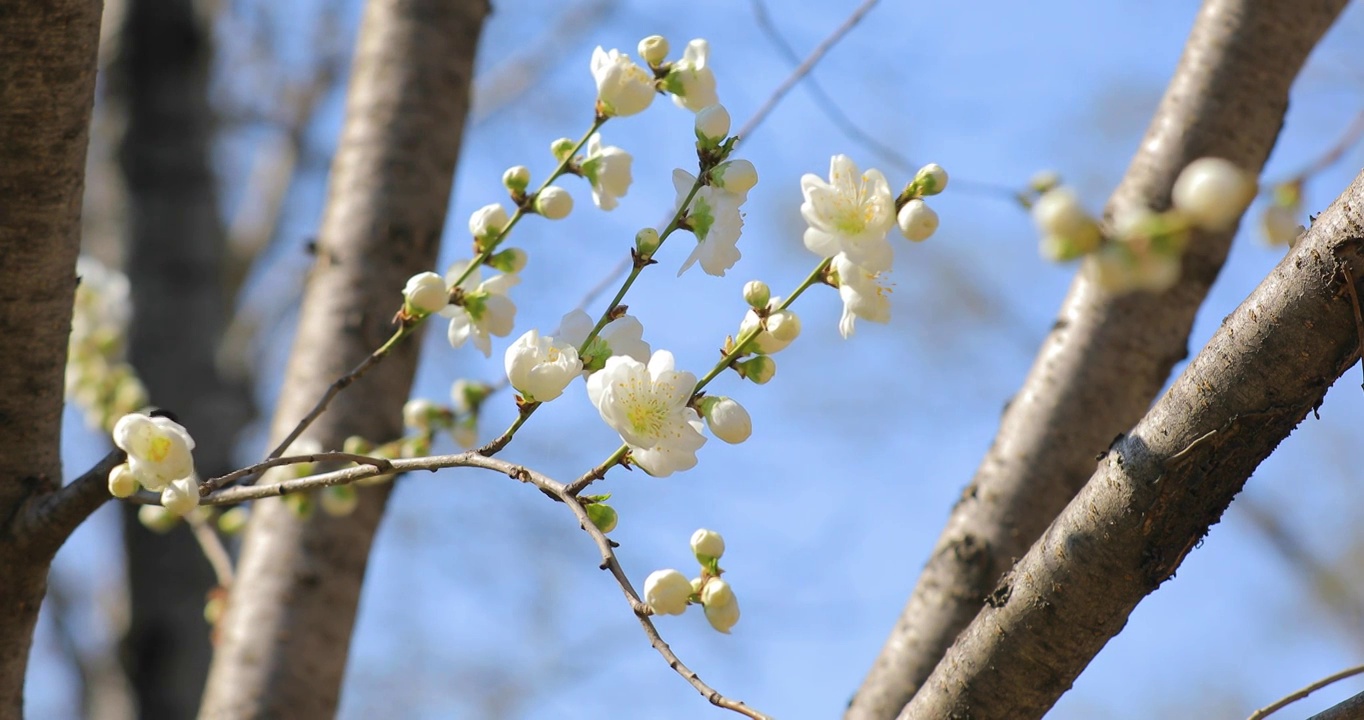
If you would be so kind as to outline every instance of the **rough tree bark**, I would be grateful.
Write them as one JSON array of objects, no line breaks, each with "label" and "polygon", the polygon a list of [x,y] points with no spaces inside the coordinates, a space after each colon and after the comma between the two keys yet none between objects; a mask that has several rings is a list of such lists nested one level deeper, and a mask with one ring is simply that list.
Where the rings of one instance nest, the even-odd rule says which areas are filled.
[{"label": "rough tree bark", "polygon": [[5,340],[0,355],[0,488],[0,664],[0,718],[21,717],[24,679],[33,632],[51,559],[69,532],[66,521],[48,527],[32,520],[61,485],[60,436],[65,361],[76,280],[74,269],[79,247],[80,214],[88,130],[93,104],[101,3],[89,0],[29,0],[8,4],[0,14],[0,190],[0,336]]},{"label": "rough tree bark", "polygon": [[[283,439],[336,377],[342,376],[387,339],[406,278],[434,266],[466,116],[477,40],[488,9],[485,0],[371,0],[365,10],[352,71],[344,128],[332,170],[327,206],[316,246],[316,261],[305,293],[296,340],[273,425],[272,438]],[[244,542],[237,580],[229,599],[201,713],[204,718],[331,718],[335,713],[368,552],[389,492],[384,488],[361,489],[359,506],[351,516],[337,519],[318,512],[304,522],[279,500],[257,502]],[[401,434],[401,411],[415,370],[418,342],[407,341],[363,379],[344,390],[305,436],[335,449],[351,434],[384,441]]]},{"label": "rough tree bark", "polygon": [[[126,5],[117,60],[112,69],[111,97],[124,113],[126,127],[118,153],[128,199],[127,271],[131,281],[134,319],[130,335],[130,359],[148,389],[151,403],[175,413],[196,439],[196,464],[202,477],[230,472],[235,437],[252,413],[248,389],[221,376],[215,360],[231,302],[223,282],[225,239],[210,158],[215,119],[207,97],[213,49],[210,28],[191,0],[130,0]],[[211,660],[209,630],[203,614],[206,596],[217,582],[189,528],[182,524],[169,534],[152,533],[137,520],[137,505],[122,505],[130,613],[119,652],[143,720],[182,720],[196,714]]]},{"label": "rough tree bark", "polygon": [[1224,323],[1169,390],[1131,431],[1114,441],[1088,483],[990,595],[986,606],[959,638],[899,718],[1041,718],[1110,638],[1119,632],[1137,603],[1173,575],[1187,553],[1204,537],[1260,462],[1322,401],[1329,386],[1358,361],[1364,334],[1357,297],[1364,294],[1364,176],[1364,172],[1317,220],[1288,255]]},{"label": "rough tree bark", "polygon": [[[952,514],[896,625],[845,715],[850,720],[882,720],[896,716],[927,678],[962,629],[974,618],[997,580],[1034,541],[1091,475],[1095,455],[1142,416],[1178,361],[1187,356],[1187,339],[1195,315],[1224,261],[1234,232],[1200,234],[1191,245],[1180,282],[1167,293],[1108,296],[1079,274],[1022,388],[1006,408],[995,440]],[[1258,172],[1275,142],[1287,107],[1289,87],[1306,57],[1346,4],[1344,0],[1285,3],[1268,0],[1208,0],[1199,14],[1174,77],[1125,176],[1108,203],[1107,216],[1135,207],[1167,208],[1172,181],[1187,163],[1206,154],[1225,158]]]}]

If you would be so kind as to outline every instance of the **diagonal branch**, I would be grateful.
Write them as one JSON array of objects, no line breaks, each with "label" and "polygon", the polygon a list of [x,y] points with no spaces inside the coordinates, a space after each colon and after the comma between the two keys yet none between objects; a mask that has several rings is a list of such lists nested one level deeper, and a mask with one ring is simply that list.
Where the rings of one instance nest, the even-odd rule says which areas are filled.
[{"label": "diagonal branch", "polygon": [[1360,349],[1346,277],[1364,278],[1364,176],[1362,172],[1258,288],[1238,307],[1170,389],[1126,436],[1116,439],[1088,483],[992,593],[984,609],[961,635],[900,718],[954,717],[969,710],[971,718],[1041,718],[1110,638],[1120,632],[1135,605],[1173,575],[1184,558],[1215,524],[1257,466],[1321,403],[1329,386],[1359,360]]},{"label": "diagonal branch", "polygon": [[[1179,284],[1164,294],[1138,293],[1115,298],[1102,293],[1082,273],[1077,278],[1025,382],[1004,413],[997,436],[951,516],[900,617],[846,715],[851,720],[892,718],[911,698],[962,629],[975,616],[996,580],[1034,541],[1092,474],[1095,455],[1142,416],[1176,363],[1187,355],[1186,341],[1197,310],[1225,260],[1234,233],[1203,233],[1192,242]],[[1256,0],[1208,0],[1198,17],[1180,63],[1135,158],[1108,205],[1108,216],[1141,207],[1165,208],[1176,174],[1193,159],[1213,154],[1258,172],[1272,147],[1282,123],[1290,85],[1309,52],[1346,3],[1342,0],[1298,4]]]}]

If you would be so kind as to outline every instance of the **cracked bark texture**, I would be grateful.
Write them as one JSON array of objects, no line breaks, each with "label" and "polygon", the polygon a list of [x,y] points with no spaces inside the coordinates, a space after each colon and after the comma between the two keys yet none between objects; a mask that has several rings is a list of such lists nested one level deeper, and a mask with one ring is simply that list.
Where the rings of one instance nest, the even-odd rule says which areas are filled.
[{"label": "cracked bark texture", "polygon": [[5,338],[0,357],[0,490],[0,664],[0,718],[22,716],[24,679],[34,629],[51,559],[68,534],[27,520],[61,484],[60,435],[65,362],[76,279],[74,269],[79,247],[81,203],[89,125],[93,105],[101,3],[88,0],[24,0],[8,3],[0,13],[0,184],[0,337]]},{"label": "cracked bark texture", "polygon": [[[1144,415],[1175,364],[1187,356],[1187,339],[1197,310],[1225,260],[1234,232],[1197,234],[1189,248],[1180,282],[1168,292],[1107,296],[1079,273],[1022,387],[1005,410],[995,440],[952,513],[902,613],[845,715],[848,720],[882,720],[895,717],[921,686],[964,627],[975,617],[997,580],[1024,553],[1092,475],[1095,455]],[[1207,0],[1198,15],[1179,64],[1135,157],[1106,207],[1107,217],[1136,207],[1168,208],[1170,187],[1181,169],[1199,156],[1220,156],[1258,173],[1274,144],[1287,107],[1289,88],[1307,56],[1346,4],[1344,0],[1285,3],[1272,0]]]},{"label": "cracked bark texture", "polygon": [[[272,428],[272,438],[282,439],[330,385],[388,339],[406,278],[434,267],[468,105],[476,45],[488,8],[485,0],[370,0],[363,17],[348,93],[345,122],[331,174],[328,200],[316,246],[316,258],[305,292],[296,339]],[[200,714],[202,718],[334,718],[368,553],[390,490],[386,487],[361,488],[359,506],[350,517],[334,518],[319,512],[302,521],[278,499],[256,502],[244,542],[236,582],[229,599]],[[419,343],[415,338],[401,345],[370,373],[341,393],[305,436],[335,449],[351,434],[383,441],[401,435],[401,411],[414,373]]]},{"label": "cracked bark texture", "polygon": [[1174,574],[1180,563],[1218,520],[1254,470],[1307,415],[1319,407],[1329,386],[1359,360],[1361,337],[1352,296],[1364,294],[1364,176],[1362,172],[1252,294],[1233,313],[1173,385],[1136,426],[1112,444],[1088,483],[990,595],[987,605],[956,642],[899,718],[1038,718],[1047,711],[1112,636],[1119,633],[1136,604]]},{"label": "cracked bark texture", "polygon": [[[232,301],[224,284],[225,233],[217,204],[217,188],[210,161],[215,119],[208,98],[213,46],[209,18],[200,15],[193,0],[130,0],[126,3],[117,60],[111,71],[111,97],[127,119],[118,154],[127,192],[126,265],[131,282],[134,316],[129,345],[130,360],[145,383],[152,403],[173,412],[196,439],[196,465],[203,478],[230,472],[235,437],[252,414],[249,388],[220,374],[215,360]],[[137,520],[137,505],[122,504],[130,614],[120,642],[120,658],[143,720],[181,720],[197,713],[211,657],[209,629],[203,614],[207,595],[217,580],[186,524],[168,534],[149,531]]]}]

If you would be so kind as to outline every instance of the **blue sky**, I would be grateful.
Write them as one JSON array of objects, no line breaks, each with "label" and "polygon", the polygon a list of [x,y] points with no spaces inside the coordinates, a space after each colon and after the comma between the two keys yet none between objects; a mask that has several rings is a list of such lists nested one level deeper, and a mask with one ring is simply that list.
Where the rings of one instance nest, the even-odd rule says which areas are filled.
[{"label": "blue sky", "polygon": [[[957,183],[933,201],[942,229],[926,244],[897,243],[891,325],[861,323],[850,341],[839,338],[837,293],[817,287],[798,302],[805,333],[777,358],[778,377],[762,388],[722,375],[714,390],[740,399],[753,415],[755,436],[739,447],[709,441],[695,470],[663,480],[616,470],[603,485],[620,512],[620,558],[637,583],[657,567],[691,568],[686,539],[699,526],[723,531],[729,547],[724,563],[744,614],[731,637],[712,632],[698,612],[658,620],[659,629],[686,663],[717,689],[783,719],[838,715],[878,651],[960,491],[993,437],[1001,408],[1020,383],[1075,270],[1040,260],[1027,214],[982,186],[1018,186],[1041,168],[1060,171],[1096,211],[1124,170],[1176,62],[1195,11],[1192,3],[881,3],[813,73],[845,116],[916,164],[940,162]],[[403,481],[376,547],[356,635],[342,717],[721,718],[650,649],[612,579],[597,570],[596,550],[565,511],[526,487],[470,469]],[[1242,716],[1301,685],[1360,661],[1361,646],[1331,620],[1235,505],[1173,579],[1142,604],[1049,717]],[[611,2],[591,31],[553,38],[559,57],[507,106],[487,107],[466,134],[441,265],[465,256],[468,213],[503,198],[498,179],[507,165],[528,164],[537,180],[550,168],[549,141],[580,134],[590,120],[593,89],[586,63],[595,44],[630,51],[645,34],[666,34],[678,54],[690,37],[708,38],[721,98],[740,126],[791,70],[755,25],[749,4],[700,0],[687,5]],[[818,260],[800,245],[799,176],[827,173],[830,154],[845,153],[902,186],[910,173],[843,134],[807,90],[797,87],[740,150],[761,175],[748,204],[741,263],[724,278],[676,271],[692,240],[678,234],[626,300],[654,347],[673,350],[681,366],[703,373],[743,313],[740,287],[758,277],[784,296]],[[672,209],[671,169],[694,169],[690,114],[663,100],[642,115],[608,123],[604,139],[635,153],[634,184],[618,210],[597,212],[583,183],[568,179],[578,207],[564,222],[529,219],[511,238],[532,260],[515,292],[519,328],[548,330],[627,253],[634,233]],[[1361,500],[1343,460],[1364,412],[1354,372],[1252,478],[1245,495],[1274,509],[1323,560],[1358,566],[1358,533],[1348,508]],[[1364,102],[1357,38],[1364,18],[1357,9],[1343,18],[1303,72],[1265,178],[1289,175],[1332,144]],[[618,444],[577,385],[535,417],[504,456],[562,478],[577,476]],[[481,78],[537,43],[551,42],[559,3],[498,2],[481,46]],[[1193,351],[1281,257],[1247,224],[1193,331]],[[415,394],[443,401],[456,377],[497,379],[506,338],[487,362],[471,348],[451,351],[439,326],[429,333]],[[115,522],[104,512],[63,551],[58,569],[90,592],[107,592],[116,579]],[[300,247],[319,219],[326,178],[314,171],[291,190],[281,242],[262,278],[294,277],[305,266]],[[803,55],[842,21],[856,3],[772,4],[776,27]],[[68,684],[42,636],[35,654],[31,707],[61,713]],[[1306,207],[1318,212],[1348,183],[1364,154],[1356,150],[1308,185]],[[73,422],[68,462],[74,471],[104,449]],[[313,129],[318,148],[332,147],[341,119],[338,95]],[[249,137],[225,145],[221,169],[231,197]],[[483,428],[494,435],[513,417],[509,395],[491,401]],[[1284,714],[1295,718],[1364,687],[1345,683]],[[259,431],[242,448],[243,461],[260,454]],[[279,339],[262,353],[280,357],[288,344]]]}]

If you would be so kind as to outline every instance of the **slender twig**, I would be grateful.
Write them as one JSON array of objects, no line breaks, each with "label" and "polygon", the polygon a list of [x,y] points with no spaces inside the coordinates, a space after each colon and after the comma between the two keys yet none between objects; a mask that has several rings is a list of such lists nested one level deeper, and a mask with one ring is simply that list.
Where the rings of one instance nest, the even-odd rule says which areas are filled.
[{"label": "slender twig", "polygon": [[[200,493],[202,497],[218,489],[231,484],[242,478],[252,478],[273,467],[296,464],[335,461],[371,465],[383,471],[392,470],[388,459],[345,452],[321,452],[310,454],[276,457],[208,480],[200,484]],[[248,480],[244,484],[253,484]]]},{"label": "slender twig", "polygon": [[602,479],[612,467],[623,462],[629,451],[629,446],[624,444],[604,461],[585,473],[580,477],[567,485],[566,490],[567,494],[576,497],[579,493],[593,482]]},{"label": "slender twig", "polygon": [[1290,704],[1306,697],[1317,690],[1347,678],[1364,673],[1364,664],[1337,673],[1309,685],[1277,701],[1254,712],[1249,716],[1247,720],[1260,720]]},{"label": "slender twig", "polygon": [[225,590],[232,587],[234,579],[234,572],[232,560],[219,535],[211,523],[197,513],[191,513],[186,518],[195,538],[214,572],[219,587]]},{"label": "slender twig", "polygon": [[391,337],[379,348],[370,354],[350,372],[333,382],[314,406],[295,426],[290,432],[267,456],[267,460],[275,459],[283,455],[287,450],[317,418],[323,414],[333,399],[343,390],[365,375],[369,370],[383,360],[393,348],[418,327],[415,323],[403,322]]},{"label": "slender twig", "polygon": [[878,0],[865,0],[811,52],[773,92],[759,109],[749,119],[736,134],[741,138],[745,138],[757,128],[775,108],[789,91],[811,72],[829,50],[847,35],[876,4]]}]

